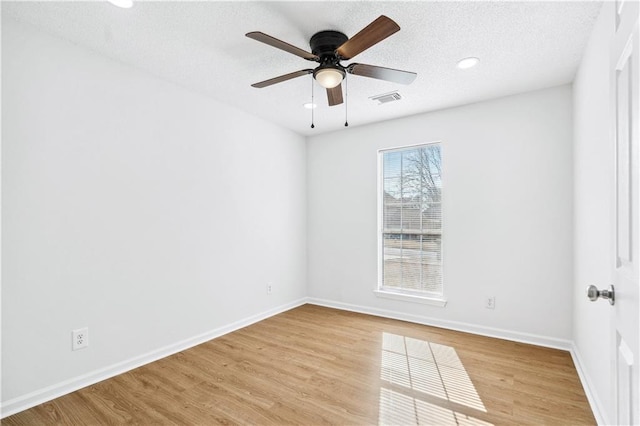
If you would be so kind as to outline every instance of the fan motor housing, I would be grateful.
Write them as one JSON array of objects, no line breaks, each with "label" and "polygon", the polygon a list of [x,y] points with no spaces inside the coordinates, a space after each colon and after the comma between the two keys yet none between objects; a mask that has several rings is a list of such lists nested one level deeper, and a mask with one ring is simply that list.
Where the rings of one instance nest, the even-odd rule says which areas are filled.
[{"label": "fan motor housing", "polygon": [[319,32],[313,35],[310,40],[311,52],[321,58],[321,63],[338,63],[335,53],[336,49],[348,40],[348,37],[343,33],[336,31],[329,30]]}]

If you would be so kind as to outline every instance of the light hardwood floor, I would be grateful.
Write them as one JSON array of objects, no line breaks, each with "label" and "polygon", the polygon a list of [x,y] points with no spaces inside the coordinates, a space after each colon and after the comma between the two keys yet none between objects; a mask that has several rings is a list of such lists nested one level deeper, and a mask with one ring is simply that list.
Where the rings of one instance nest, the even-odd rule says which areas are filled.
[{"label": "light hardwood floor", "polygon": [[404,425],[419,424],[452,425],[596,424],[569,353],[561,351],[310,305],[304,305],[198,346],[3,419],[2,425],[71,424],[242,424],[269,425],[295,424],[304,425],[332,424],[347,425],[383,424]]}]

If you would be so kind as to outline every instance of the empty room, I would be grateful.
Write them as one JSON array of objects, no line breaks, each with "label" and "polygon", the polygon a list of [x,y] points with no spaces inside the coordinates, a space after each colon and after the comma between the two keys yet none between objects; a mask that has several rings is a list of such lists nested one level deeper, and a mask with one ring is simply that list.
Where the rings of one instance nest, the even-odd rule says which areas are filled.
[{"label": "empty room", "polygon": [[387,425],[640,424],[639,195],[640,141],[640,3],[636,1],[338,1],[334,2],[206,1],[1,1],[1,418],[5,425],[206,424],[273,425]]}]

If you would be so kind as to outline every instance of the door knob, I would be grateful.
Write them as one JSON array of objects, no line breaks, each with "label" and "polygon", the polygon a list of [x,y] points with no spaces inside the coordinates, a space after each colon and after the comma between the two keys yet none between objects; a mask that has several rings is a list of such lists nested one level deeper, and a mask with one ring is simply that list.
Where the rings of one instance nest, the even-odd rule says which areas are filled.
[{"label": "door knob", "polygon": [[599,298],[609,300],[610,305],[614,305],[615,301],[615,295],[614,286],[610,285],[608,289],[604,290],[598,290],[596,286],[590,285],[587,289],[587,296],[590,301],[595,301]]}]

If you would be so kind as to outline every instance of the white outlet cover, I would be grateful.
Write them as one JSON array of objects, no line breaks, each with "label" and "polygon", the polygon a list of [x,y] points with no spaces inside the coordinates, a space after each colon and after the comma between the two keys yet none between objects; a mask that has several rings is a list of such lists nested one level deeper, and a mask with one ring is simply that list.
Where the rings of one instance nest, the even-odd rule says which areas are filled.
[{"label": "white outlet cover", "polygon": [[89,343],[88,329],[87,327],[78,329],[72,331],[72,350],[74,351],[88,347]]}]

